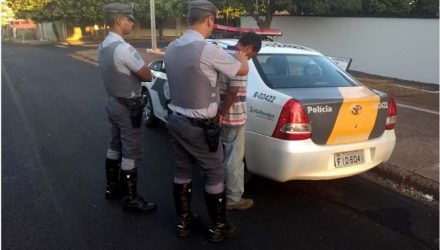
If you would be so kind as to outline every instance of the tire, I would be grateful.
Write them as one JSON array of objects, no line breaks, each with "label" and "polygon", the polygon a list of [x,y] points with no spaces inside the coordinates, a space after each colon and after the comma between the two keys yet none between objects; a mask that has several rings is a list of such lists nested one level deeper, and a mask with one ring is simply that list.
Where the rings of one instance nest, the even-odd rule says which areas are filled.
[{"label": "tire", "polygon": [[147,89],[143,88],[142,93],[142,95],[144,99],[145,105],[143,110],[144,114],[144,119],[146,128],[147,127],[154,127],[158,122],[158,118],[154,115],[153,106],[150,95]]}]

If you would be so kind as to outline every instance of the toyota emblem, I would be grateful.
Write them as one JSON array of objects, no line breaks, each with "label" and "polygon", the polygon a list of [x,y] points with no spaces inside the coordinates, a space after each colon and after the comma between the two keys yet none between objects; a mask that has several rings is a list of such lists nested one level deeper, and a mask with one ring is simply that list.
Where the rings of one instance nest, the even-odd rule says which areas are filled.
[{"label": "toyota emblem", "polygon": [[353,113],[351,114],[358,115],[362,112],[362,108],[361,106],[357,104],[358,105],[355,105],[353,106],[351,112]]}]

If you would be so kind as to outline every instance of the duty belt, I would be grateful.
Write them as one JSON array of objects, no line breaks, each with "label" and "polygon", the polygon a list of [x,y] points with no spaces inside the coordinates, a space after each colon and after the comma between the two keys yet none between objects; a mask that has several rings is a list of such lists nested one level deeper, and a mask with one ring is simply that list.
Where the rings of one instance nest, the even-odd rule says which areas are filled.
[{"label": "duty belt", "polygon": [[133,101],[136,101],[142,98],[141,96],[137,96],[135,97],[130,98],[120,97],[112,97],[114,100],[125,106],[129,106]]},{"label": "duty belt", "polygon": [[112,101],[113,100],[126,107],[128,110],[130,114],[130,118],[132,125],[133,128],[138,128],[142,125],[143,109],[145,104],[143,98],[139,96],[139,97],[128,98],[116,97],[112,97]]},{"label": "duty belt", "polygon": [[180,113],[174,111],[174,113],[185,118],[189,121],[190,121],[191,125],[199,127],[204,127],[206,123],[211,122],[216,119],[216,117],[207,119],[197,118],[192,118],[184,115]]},{"label": "duty belt", "polygon": [[208,146],[210,152],[216,152],[218,149],[220,137],[221,129],[221,123],[220,125],[218,116],[213,117],[215,118],[206,119],[194,118],[188,117],[184,115],[177,112],[173,112],[177,114],[176,115],[184,117],[194,126],[200,127],[203,129],[205,136],[206,142]]}]

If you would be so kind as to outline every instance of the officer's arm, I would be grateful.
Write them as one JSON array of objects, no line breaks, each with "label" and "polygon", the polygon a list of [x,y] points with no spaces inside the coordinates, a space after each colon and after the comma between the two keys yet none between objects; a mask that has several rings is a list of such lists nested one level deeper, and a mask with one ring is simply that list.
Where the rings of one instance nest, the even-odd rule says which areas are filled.
[{"label": "officer's arm", "polygon": [[147,65],[148,64],[144,64],[144,65],[141,69],[134,73],[136,73],[136,74],[142,81],[147,82],[151,81],[152,77],[151,72]]},{"label": "officer's arm", "polygon": [[237,73],[235,74],[238,76],[244,76],[248,74],[249,69],[248,62],[248,58],[245,54],[245,53],[241,51],[237,51],[236,54],[236,58],[241,64],[241,65]]}]

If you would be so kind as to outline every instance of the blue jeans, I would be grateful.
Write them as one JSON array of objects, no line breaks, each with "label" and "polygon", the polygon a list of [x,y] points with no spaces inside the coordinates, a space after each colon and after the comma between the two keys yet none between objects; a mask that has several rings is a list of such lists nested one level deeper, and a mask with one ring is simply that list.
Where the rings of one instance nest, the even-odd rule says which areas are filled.
[{"label": "blue jeans", "polygon": [[244,167],[245,139],[245,126],[239,127],[222,127],[221,132],[221,138],[224,149],[224,163],[226,171],[226,195],[228,199],[237,202],[241,200],[244,190]]}]

